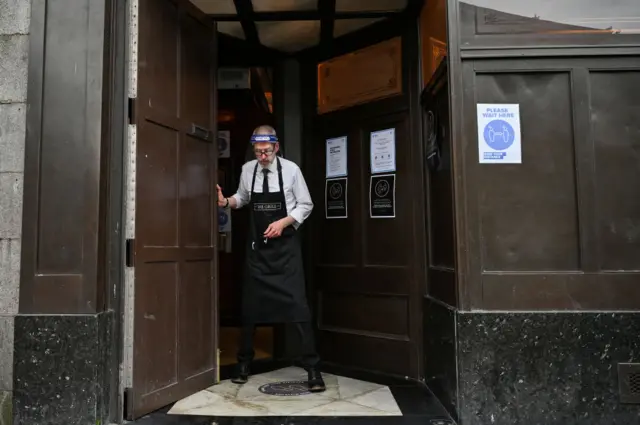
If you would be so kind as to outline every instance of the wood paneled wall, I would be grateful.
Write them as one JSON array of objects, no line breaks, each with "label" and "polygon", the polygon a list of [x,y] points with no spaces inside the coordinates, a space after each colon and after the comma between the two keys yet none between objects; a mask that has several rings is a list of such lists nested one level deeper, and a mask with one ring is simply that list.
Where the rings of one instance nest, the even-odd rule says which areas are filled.
[{"label": "wood paneled wall", "polygon": [[[456,214],[458,288],[462,310],[553,311],[640,310],[639,261],[640,240],[635,231],[640,227],[640,204],[632,194],[639,191],[637,157],[639,129],[636,118],[640,112],[639,71],[640,37],[635,33],[618,34],[578,31],[562,22],[540,22],[536,19],[495,10],[472,6],[469,2],[447,0],[450,50],[450,72],[454,179]],[[522,141],[522,164],[479,165],[477,103],[519,103]]]},{"label": "wood paneled wall", "polygon": [[31,13],[28,102],[23,223],[20,300],[20,313],[74,314],[95,312],[104,309],[104,281],[99,272],[99,227],[103,225],[99,217],[100,196],[106,193],[106,186],[101,184],[101,172],[105,158],[101,158],[103,123],[103,72],[105,41],[105,2],[89,0],[60,0],[55,2],[34,2]]},{"label": "wood paneled wall", "polygon": [[397,37],[360,50],[325,61],[318,65],[318,113],[322,114],[389,97],[402,94],[402,57],[401,39]]},{"label": "wood paneled wall", "polygon": [[[632,58],[560,58],[531,60],[470,61],[463,64],[465,79],[470,88],[465,95],[465,115],[472,117],[465,122],[464,159],[469,271],[467,282],[471,308],[519,310],[631,310],[640,308],[640,286],[636,285],[640,274],[640,198],[634,195],[640,191],[640,177],[636,153],[639,148],[640,130],[637,121],[640,105],[640,70]],[[520,104],[523,164],[487,165],[478,163],[477,128],[474,118],[476,103],[515,103]]]}]

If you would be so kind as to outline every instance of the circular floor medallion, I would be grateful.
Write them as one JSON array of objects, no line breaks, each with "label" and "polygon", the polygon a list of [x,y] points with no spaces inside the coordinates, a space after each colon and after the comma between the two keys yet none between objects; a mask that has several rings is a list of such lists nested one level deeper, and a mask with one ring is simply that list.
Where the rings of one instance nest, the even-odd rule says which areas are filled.
[{"label": "circular floor medallion", "polygon": [[305,395],[310,394],[307,383],[306,381],[285,381],[283,382],[279,382],[266,384],[259,387],[259,391],[264,394],[276,396],[281,396],[285,397]]}]

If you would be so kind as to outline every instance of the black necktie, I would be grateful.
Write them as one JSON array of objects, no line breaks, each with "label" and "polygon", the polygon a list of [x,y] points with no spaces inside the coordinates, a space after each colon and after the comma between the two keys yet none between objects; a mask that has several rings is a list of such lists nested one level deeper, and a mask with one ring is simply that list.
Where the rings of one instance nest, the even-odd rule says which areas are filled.
[{"label": "black necktie", "polygon": [[262,169],[263,175],[263,193],[269,193],[268,176],[268,174],[270,170],[266,168],[264,168]]}]

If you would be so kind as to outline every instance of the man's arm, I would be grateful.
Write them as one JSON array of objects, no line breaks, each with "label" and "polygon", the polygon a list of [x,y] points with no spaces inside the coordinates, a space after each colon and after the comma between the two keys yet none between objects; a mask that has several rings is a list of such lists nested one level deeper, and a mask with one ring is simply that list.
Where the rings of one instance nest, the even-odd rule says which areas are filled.
[{"label": "man's arm", "polygon": [[228,198],[229,206],[233,209],[237,209],[241,208],[247,204],[250,199],[250,195],[249,190],[245,182],[245,172],[246,167],[243,167],[240,178],[239,188],[235,194]]},{"label": "man's arm", "polygon": [[264,235],[269,238],[273,238],[281,236],[283,229],[289,226],[302,224],[311,213],[313,207],[313,203],[304,178],[299,168],[296,168],[294,175],[292,190],[294,196],[296,200],[296,206],[290,213],[288,216],[269,225]]},{"label": "man's arm", "polygon": [[296,206],[290,213],[287,221],[292,220],[293,220],[299,224],[301,224],[308,218],[312,211],[314,206],[306,182],[300,169],[296,167],[292,189],[296,202]]}]

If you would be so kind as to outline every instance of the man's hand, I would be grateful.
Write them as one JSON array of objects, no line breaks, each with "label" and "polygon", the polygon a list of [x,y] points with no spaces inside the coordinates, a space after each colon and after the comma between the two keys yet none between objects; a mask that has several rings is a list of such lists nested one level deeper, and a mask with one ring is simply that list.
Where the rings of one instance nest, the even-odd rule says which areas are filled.
[{"label": "man's hand", "polygon": [[281,236],[284,229],[289,226],[295,223],[295,219],[291,216],[287,216],[287,217],[270,224],[264,234],[265,238],[276,238]]},{"label": "man's hand", "polygon": [[284,219],[281,219],[270,224],[263,235],[267,238],[276,238],[281,236],[283,231],[286,226],[284,222]]},{"label": "man's hand", "polygon": [[227,199],[225,198],[219,185],[216,185],[217,189],[217,193],[218,199],[217,203],[219,207],[225,207],[227,204]]}]

